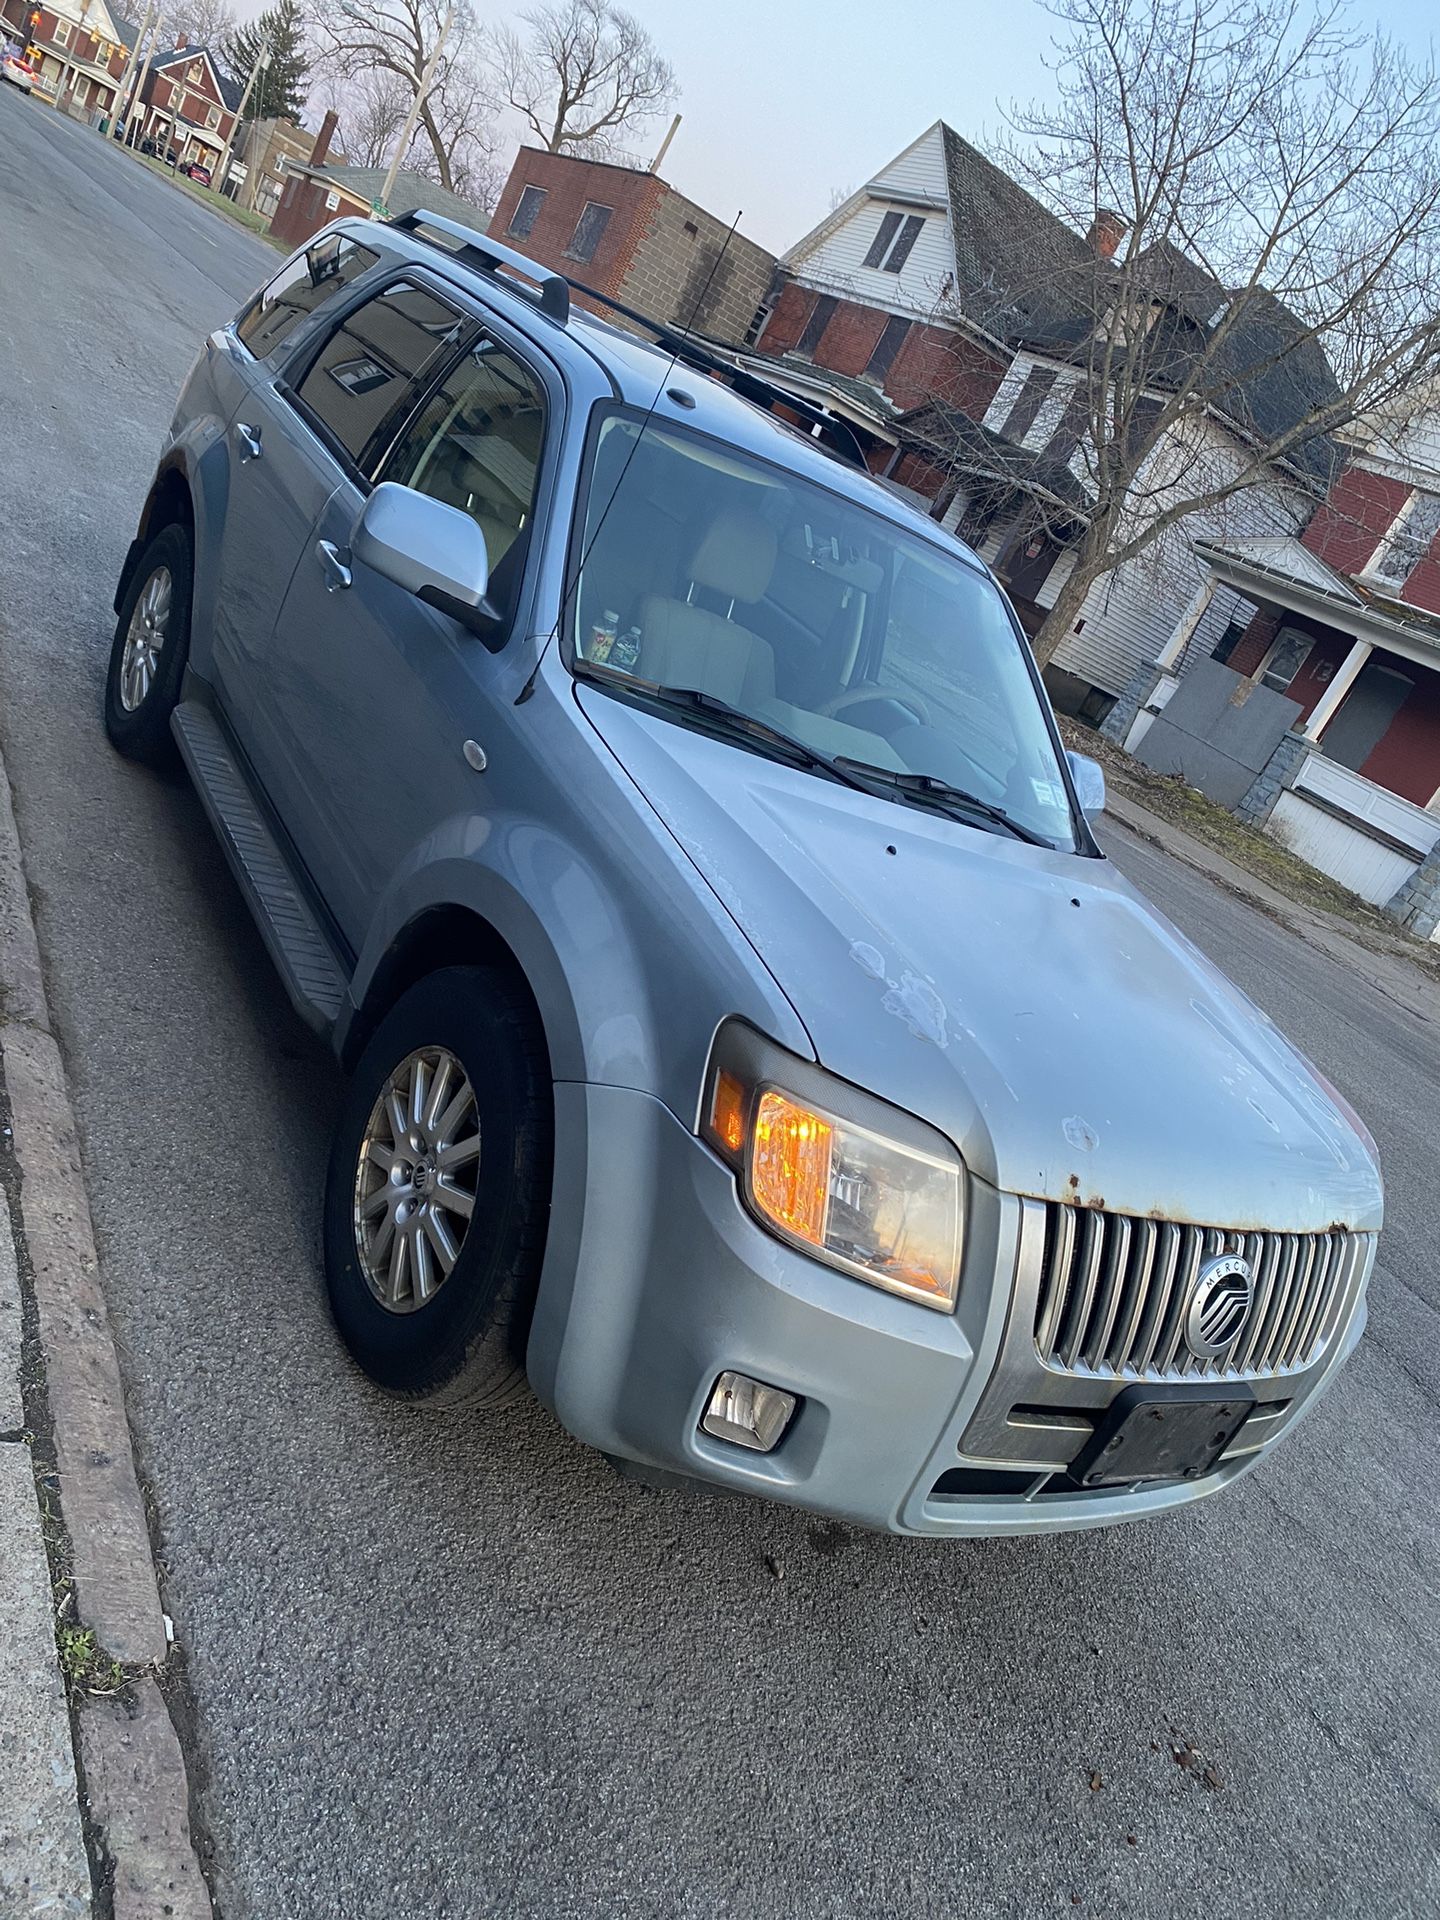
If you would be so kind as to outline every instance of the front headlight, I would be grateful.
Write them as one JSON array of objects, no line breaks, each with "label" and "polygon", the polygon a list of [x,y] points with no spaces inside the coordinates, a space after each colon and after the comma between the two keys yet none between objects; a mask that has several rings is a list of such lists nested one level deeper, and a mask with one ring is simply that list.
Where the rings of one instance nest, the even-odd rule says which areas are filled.
[{"label": "front headlight", "polygon": [[963,1224],[963,1166],[953,1147],[924,1123],[781,1051],[739,1021],[721,1028],[711,1059],[702,1109],[702,1134],[735,1168],[747,1204],[761,1224],[794,1247],[873,1285],[948,1313],[956,1304]]}]

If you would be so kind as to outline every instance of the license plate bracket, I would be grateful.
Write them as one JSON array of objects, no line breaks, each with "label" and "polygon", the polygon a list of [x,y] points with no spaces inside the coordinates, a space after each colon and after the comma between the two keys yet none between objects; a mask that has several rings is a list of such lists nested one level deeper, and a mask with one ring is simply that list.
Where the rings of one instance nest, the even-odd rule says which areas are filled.
[{"label": "license plate bracket", "polygon": [[1201,1478],[1212,1471],[1256,1404],[1252,1394],[1237,1385],[1222,1397],[1209,1387],[1176,1385],[1167,1388],[1138,1385],[1123,1390],[1111,1404],[1108,1415],[1071,1467],[1070,1476],[1088,1488]]}]

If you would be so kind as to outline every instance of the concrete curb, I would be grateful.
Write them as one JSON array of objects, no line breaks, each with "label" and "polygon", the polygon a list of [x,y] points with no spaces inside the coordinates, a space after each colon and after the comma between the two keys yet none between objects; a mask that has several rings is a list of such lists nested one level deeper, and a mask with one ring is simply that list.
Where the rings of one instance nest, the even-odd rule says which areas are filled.
[{"label": "concrete curb", "polygon": [[[60,1510],[71,1550],[77,1619],[114,1658],[128,1665],[160,1670],[169,1645],[145,1511],[134,1463],[119,1367],[104,1298],[74,1118],[61,1054],[54,1037],[4,760],[0,756],[0,980],[5,987],[0,1046],[20,1183],[19,1230],[28,1253],[58,1474]],[[180,1920],[205,1920],[213,1911],[190,1836],[185,1765],[175,1728],[154,1680],[145,1674],[124,1706],[88,1704],[80,1713],[80,1747],[88,1787],[87,1804],[99,1850],[113,1869],[113,1910],[118,1920],[140,1920],[166,1913]]]}]

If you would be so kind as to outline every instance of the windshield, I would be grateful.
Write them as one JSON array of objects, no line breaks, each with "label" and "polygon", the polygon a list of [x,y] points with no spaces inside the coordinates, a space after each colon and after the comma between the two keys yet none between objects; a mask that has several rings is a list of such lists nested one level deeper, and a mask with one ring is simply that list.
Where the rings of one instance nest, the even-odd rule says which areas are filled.
[{"label": "windshield", "polygon": [[922,774],[977,797],[1058,847],[1075,848],[1074,825],[1057,755],[1013,625],[992,581],[885,518],[794,475],[665,423],[619,411],[605,418],[595,446],[572,640],[577,658],[666,687],[702,691],[829,756],[898,774]]}]

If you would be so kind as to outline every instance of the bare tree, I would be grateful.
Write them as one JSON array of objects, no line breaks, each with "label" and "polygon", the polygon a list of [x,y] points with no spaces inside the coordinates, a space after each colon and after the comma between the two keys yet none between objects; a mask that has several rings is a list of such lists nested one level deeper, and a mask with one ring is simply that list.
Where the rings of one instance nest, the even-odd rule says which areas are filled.
[{"label": "bare tree", "polygon": [[188,45],[207,48],[219,58],[236,33],[239,23],[234,7],[226,0],[178,0],[168,10],[168,27],[176,38],[183,33]]},{"label": "bare tree", "polygon": [[[394,100],[401,102],[391,135],[396,138],[420,87],[447,12],[446,0],[313,0],[311,22],[318,63],[338,82],[355,89],[351,113],[360,117],[364,145],[380,141]],[[493,100],[480,58],[478,29],[468,3],[458,8],[430,89],[420,108],[415,138],[404,164],[430,175],[447,190],[472,198],[478,190],[493,192]]]},{"label": "bare tree", "polygon": [[1333,472],[1334,436],[1377,408],[1395,407],[1440,361],[1440,97],[1434,75],[1383,38],[1354,31],[1339,0],[1047,0],[1061,26],[1054,102],[1012,109],[1007,167],[1060,218],[1053,258],[1036,265],[1029,284],[997,290],[993,331],[1044,350],[1072,380],[1087,506],[1070,573],[1033,643],[1038,660],[1050,661],[1096,584],[1120,564],[1174,550],[1186,520],[1218,514],[1278,482],[1316,498]]},{"label": "bare tree", "polygon": [[551,152],[584,152],[602,156],[614,151],[622,135],[667,110],[678,96],[677,77],[644,28],[628,13],[604,0],[553,0],[523,16],[524,32],[506,30],[496,38],[495,65],[504,95],[542,145]]}]

